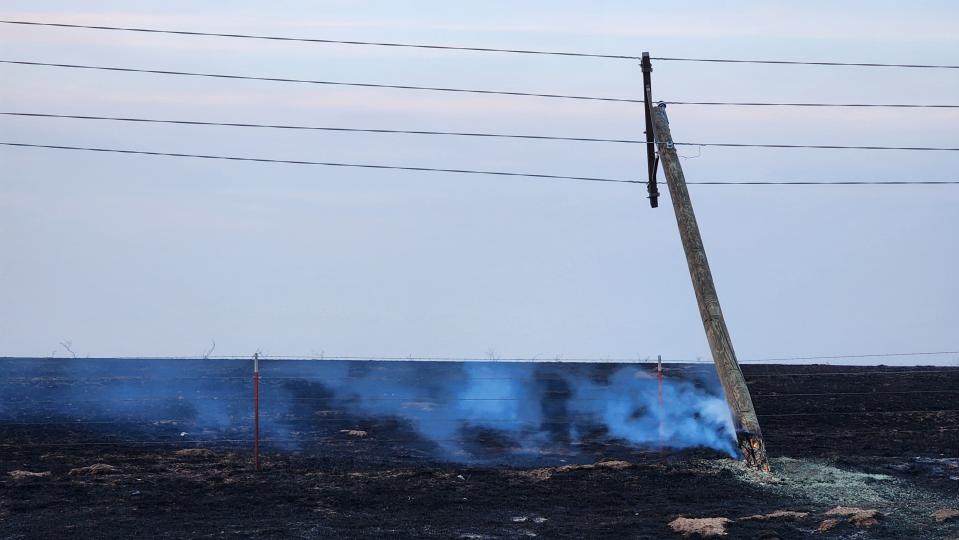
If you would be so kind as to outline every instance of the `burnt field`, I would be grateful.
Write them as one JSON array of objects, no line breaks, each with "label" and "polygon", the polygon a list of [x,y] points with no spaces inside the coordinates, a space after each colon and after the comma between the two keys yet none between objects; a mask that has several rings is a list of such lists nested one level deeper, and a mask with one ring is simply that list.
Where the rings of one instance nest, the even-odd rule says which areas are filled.
[{"label": "burnt field", "polygon": [[668,365],[661,392],[653,365],[521,364],[467,366],[429,363],[263,362],[261,389],[262,464],[258,473],[252,463],[252,385],[248,361],[3,360],[0,395],[0,538],[101,537],[414,538],[679,538],[669,524],[677,518],[711,518],[733,538],[947,538],[959,536],[959,522],[935,511],[959,508],[959,367],[743,366],[773,461],[772,475],[753,474],[729,456],[731,435],[711,365]]}]

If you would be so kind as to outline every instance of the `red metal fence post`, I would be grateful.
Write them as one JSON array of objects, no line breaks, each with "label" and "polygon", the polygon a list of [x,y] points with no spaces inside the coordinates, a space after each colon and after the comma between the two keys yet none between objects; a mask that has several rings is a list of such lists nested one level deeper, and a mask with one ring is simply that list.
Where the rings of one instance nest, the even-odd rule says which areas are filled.
[{"label": "red metal fence post", "polygon": [[661,355],[658,355],[657,362],[658,397],[659,413],[659,428],[658,432],[660,445],[660,452],[664,451],[663,439],[664,431],[664,414],[663,381],[663,372]]},{"label": "red metal fence post", "polygon": [[253,356],[254,364],[253,377],[254,411],[254,464],[256,472],[260,470],[259,439],[260,439],[259,428],[259,354],[257,351]]}]

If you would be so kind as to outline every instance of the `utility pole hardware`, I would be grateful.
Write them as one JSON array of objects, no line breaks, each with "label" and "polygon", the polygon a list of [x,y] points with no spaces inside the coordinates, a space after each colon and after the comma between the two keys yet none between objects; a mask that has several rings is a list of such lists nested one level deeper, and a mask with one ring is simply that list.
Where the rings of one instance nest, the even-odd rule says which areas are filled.
[{"label": "utility pole hardware", "polygon": [[647,160],[648,168],[648,181],[647,188],[649,201],[652,208],[657,208],[659,194],[657,181],[656,177],[658,158],[656,154],[654,142],[654,131],[651,113],[652,104],[651,81],[651,76],[652,68],[649,53],[643,51],[642,56],[641,64],[643,75],[644,89],[645,128]]}]

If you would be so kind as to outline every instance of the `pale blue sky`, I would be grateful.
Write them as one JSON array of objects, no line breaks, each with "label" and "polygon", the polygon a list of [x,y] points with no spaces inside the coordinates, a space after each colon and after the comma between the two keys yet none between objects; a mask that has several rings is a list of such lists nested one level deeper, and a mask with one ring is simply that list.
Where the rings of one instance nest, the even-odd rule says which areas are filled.
[{"label": "pale blue sky", "polygon": [[[79,355],[199,355],[214,337],[219,354],[340,355],[484,356],[489,349],[502,357],[709,358],[667,194],[659,210],[649,209],[643,186],[216,162],[0,148],[0,355],[47,355],[68,338]],[[690,188],[735,346],[741,359],[838,354],[957,350],[959,187],[697,187]],[[10,0],[0,6],[0,18],[360,40],[585,51],[610,54],[893,62],[959,64],[959,8],[952,2],[643,2],[303,2],[158,3]],[[642,138],[643,122],[640,105],[166,77],[0,65],[2,110],[383,128],[537,133],[550,135]],[[6,59],[336,80],[640,98],[641,72],[632,61],[372,48],[1,26],[0,53]],[[294,159],[501,170],[643,179],[646,165],[642,146],[138,125],[3,117],[0,121],[2,140]],[[959,70],[926,70],[713,65],[657,62],[654,71],[655,96],[666,100],[726,100],[959,103]],[[668,111],[677,141],[959,146],[959,110],[741,109],[672,106]],[[706,148],[683,163],[689,180],[956,180],[959,154],[939,153]],[[957,364],[956,355],[905,360]]]}]

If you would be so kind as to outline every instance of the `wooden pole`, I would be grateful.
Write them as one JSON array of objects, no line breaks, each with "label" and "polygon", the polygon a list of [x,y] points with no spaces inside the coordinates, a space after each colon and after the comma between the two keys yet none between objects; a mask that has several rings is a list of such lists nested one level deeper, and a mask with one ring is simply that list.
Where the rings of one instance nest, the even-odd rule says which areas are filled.
[{"label": "wooden pole", "polygon": [[750,394],[738,363],[724,319],[679,159],[672,139],[664,102],[651,110],[656,144],[666,179],[700,312],[711,351],[734,421],[738,445],[747,464],[761,470],[768,471],[769,467],[763,439]]}]

